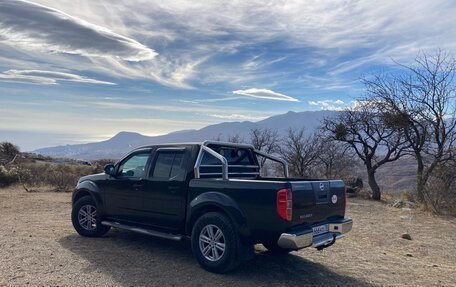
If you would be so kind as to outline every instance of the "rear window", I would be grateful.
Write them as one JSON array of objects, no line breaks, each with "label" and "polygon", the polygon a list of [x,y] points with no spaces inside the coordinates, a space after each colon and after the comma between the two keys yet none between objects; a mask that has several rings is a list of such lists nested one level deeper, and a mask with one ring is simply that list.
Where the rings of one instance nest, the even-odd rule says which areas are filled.
[{"label": "rear window", "polygon": [[152,178],[160,178],[176,180],[181,180],[185,178],[184,153],[185,152],[160,152],[158,153],[154,169],[153,168]]},{"label": "rear window", "polygon": [[[248,149],[229,147],[213,147],[209,146],[214,150],[226,158],[228,162],[228,165],[254,165],[254,161],[250,150]],[[204,153],[202,161],[202,165],[219,165],[221,164],[219,160],[208,153]]]}]

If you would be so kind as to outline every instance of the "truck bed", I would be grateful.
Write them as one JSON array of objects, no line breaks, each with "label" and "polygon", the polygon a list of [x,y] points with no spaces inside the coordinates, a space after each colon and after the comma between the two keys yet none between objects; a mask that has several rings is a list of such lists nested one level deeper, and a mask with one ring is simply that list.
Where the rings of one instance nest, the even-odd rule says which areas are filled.
[{"label": "truck bed", "polygon": [[[230,179],[226,180],[211,178],[191,179],[189,186],[189,197],[193,198],[205,193],[211,192],[224,194],[228,198],[232,199],[247,219],[246,228],[252,234],[246,234],[247,238],[252,235],[252,240],[257,242],[266,236],[277,236],[281,233],[305,226],[311,226],[329,220],[343,218],[345,211],[344,183],[340,180],[327,180],[292,178],[280,178]],[[292,204],[292,221],[287,221],[282,219],[278,214],[276,209],[277,203],[277,192],[282,189],[290,189],[293,197]],[[337,201],[333,202],[336,197]]]}]

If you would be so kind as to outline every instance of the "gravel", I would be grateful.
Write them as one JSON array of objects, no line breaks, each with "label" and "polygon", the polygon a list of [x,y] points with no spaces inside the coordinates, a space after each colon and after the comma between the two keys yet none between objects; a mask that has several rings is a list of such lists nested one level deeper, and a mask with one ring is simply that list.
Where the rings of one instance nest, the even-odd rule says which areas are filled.
[{"label": "gravel", "polygon": [[[0,189],[0,286],[299,286],[456,286],[456,245],[454,239],[456,232],[456,220],[436,217],[411,210],[404,210],[391,207],[383,203],[351,198],[348,207],[348,215],[354,219],[354,230],[330,248],[320,251],[310,248],[279,257],[269,255],[261,245],[256,245],[256,258],[244,264],[235,272],[224,275],[211,274],[200,268],[193,256],[188,242],[177,243],[119,230],[112,230],[103,238],[83,238],[76,234],[70,222],[70,194],[49,192],[27,193],[19,188]],[[405,233],[410,234],[414,240],[405,240],[400,237]]]}]

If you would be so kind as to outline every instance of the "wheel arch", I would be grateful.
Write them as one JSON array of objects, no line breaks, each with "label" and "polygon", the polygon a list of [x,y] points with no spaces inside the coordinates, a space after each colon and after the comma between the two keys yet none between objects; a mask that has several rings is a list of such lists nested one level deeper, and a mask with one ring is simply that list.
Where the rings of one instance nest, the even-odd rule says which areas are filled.
[{"label": "wheel arch", "polygon": [[193,227],[199,217],[209,212],[218,212],[228,217],[238,230],[241,236],[241,237],[248,236],[249,232],[246,226],[246,218],[239,206],[233,199],[226,195],[218,192],[207,192],[198,196],[189,203],[186,220],[185,233],[190,236]]},{"label": "wheel arch", "polygon": [[90,181],[85,181],[83,182],[78,184],[73,194],[72,199],[72,203],[73,205],[76,201],[85,196],[90,196],[95,202],[99,210],[103,210],[103,201],[98,187],[94,182]]}]

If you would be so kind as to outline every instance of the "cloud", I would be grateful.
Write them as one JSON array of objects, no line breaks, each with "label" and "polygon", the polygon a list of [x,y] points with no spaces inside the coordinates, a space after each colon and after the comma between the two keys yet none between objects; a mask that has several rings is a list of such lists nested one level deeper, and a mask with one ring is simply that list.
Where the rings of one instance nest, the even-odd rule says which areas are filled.
[{"label": "cloud", "polygon": [[35,50],[54,53],[62,53],[93,57],[112,57],[129,61],[141,61],[153,59],[157,54],[155,51],[140,43],[130,38],[115,33],[106,28],[92,24],[84,20],[69,15],[59,10],[30,2],[21,0],[17,1],[0,1],[0,42],[13,46],[18,46],[30,50]]},{"label": "cloud", "polygon": [[323,110],[342,110],[347,107],[344,101],[337,99],[339,100],[325,100],[311,101],[307,102],[312,106],[316,106],[320,107]]},{"label": "cloud", "polygon": [[218,107],[216,106],[199,104],[193,105],[186,104],[182,105],[150,104],[145,104],[143,103],[139,104],[111,101],[96,101],[92,102],[84,102],[84,104],[94,107],[112,110],[134,110],[164,112],[169,112],[181,115],[186,113],[209,116],[211,117],[227,119],[248,120],[260,120],[272,115],[277,112],[255,111],[251,111],[247,109],[232,107]]},{"label": "cloud", "polygon": [[97,80],[74,74],[65,72],[48,71],[38,70],[19,70],[11,69],[0,74],[0,81],[9,82],[40,84],[48,85],[55,84],[59,81],[66,81],[82,83],[96,84],[111,85],[115,85],[115,83],[104,81]]},{"label": "cloud", "polygon": [[299,100],[295,98],[276,92],[272,91],[273,90],[264,89],[250,88],[252,89],[240,90],[236,90],[231,93],[244,96],[256,98],[273,100],[282,101],[286,101],[299,102]]},{"label": "cloud", "polygon": [[226,115],[220,114],[208,114],[208,116],[220,119],[229,120],[233,120],[252,121],[258,121],[266,118],[268,117],[250,115],[240,114],[224,114]]},{"label": "cloud", "polygon": [[[260,86],[274,82],[286,85],[307,73],[313,76],[336,78],[337,82],[345,83],[374,65],[390,65],[392,58],[401,62],[412,60],[419,50],[428,51],[438,44],[442,49],[453,51],[456,47],[456,27],[452,21],[456,8],[451,0],[419,1],[413,0],[385,1],[274,1],[265,5],[260,1],[229,1],[211,0],[200,2],[178,0],[157,2],[149,0],[110,1],[108,6],[105,1],[35,0],[39,5],[23,1],[0,1],[0,40],[16,49],[21,49],[27,52],[42,50],[67,56],[65,61],[53,54],[46,58],[36,55],[36,62],[52,62],[54,67],[67,67],[66,62],[72,60],[79,70],[89,70],[116,77],[154,81],[162,85],[180,88],[193,88],[206,87],[212,91],[216,85],[231,84],[221,90],[232,90],[233,86]],[[84,61],[67,54],[75,53],[88,58]],[[334,85],[334,89],[345,89],[338,85]]]},{"label": "cloud", "polygon": [[220,102],[231,101],[241,99],[244,97],[237,97],[229,96],[231,97],[215,98],[202,99],[184,100],[180,100],[178,101],[187,104],[192,104],[211,103]]}]

